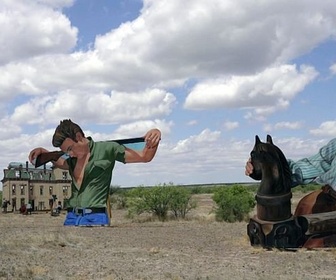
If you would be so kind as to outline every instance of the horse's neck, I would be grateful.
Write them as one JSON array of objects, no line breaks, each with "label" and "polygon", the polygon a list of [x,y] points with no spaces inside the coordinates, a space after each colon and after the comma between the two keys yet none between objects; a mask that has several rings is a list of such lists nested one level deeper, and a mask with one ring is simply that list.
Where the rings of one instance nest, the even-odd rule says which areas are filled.
[{"label": "horse's neck", "polygon": [[259,188],[258,193],[263,194],[273,194],[277,193],[279,189],[283,189],[278,187],[283,183],[279,182],[279,177],[274,176],[274,169],[272,168],[264,168],[262,172],[262,180],[261,180]]},{"label": "horse's neck", "polygon": [[273,180],[269,178],[267,179],[263,179],[260,184],[259,186],[258,193],[267,195],[268,194],[274,194],[274,189],[275,185]]}]

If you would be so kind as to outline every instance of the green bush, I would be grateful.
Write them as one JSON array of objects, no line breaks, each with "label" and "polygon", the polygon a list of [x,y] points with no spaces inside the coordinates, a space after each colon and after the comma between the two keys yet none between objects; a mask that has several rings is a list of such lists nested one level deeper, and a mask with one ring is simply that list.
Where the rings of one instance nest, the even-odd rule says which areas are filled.
[{"label": "green bush", "polygon": [[196,186],[191,188],[191,193],[194,194],[200,194],[204,193],[204,188],[200,186]]},{"label": "green bush", "polygon": [[321,189],[321,185],[315,184],[308,184],[306,185],[300,185],[293,188],[292,187],[292,192],[299,192],[306,193],[314,191]]},{"label": "green bush", "polygon": [[150,213],[157,217],[161,221],[165,221],[168,217],[168,213],[171,211],[176,218],[185,218],[186,214],[192,209],[196,207],[196,203],[192,199],[192,195],[190,191],[182,187],[175,186],[171,184],[167,185],[165,184],[157,186],[145,188],[146,187],[138,187],[131,190],[127,193],[127,199],[128,213],[129,217],[133,217],[135,214],[139,215],[143,213]]},{"label": "green bush", "polygon": [[129,207],[129,215],[132,216],[135,214],[139,215],[146,212],[151,213],[156,216],[157,216],[160,221],[164,221],[166,220],[169,208],[169,204],[172,196],[169,186],[163,185],[165,186],[158,186],[149,188],[139,187],[131,190],[128,194],[128,198],[127,203]]},{"label": "green bush", "polygon": [[111,185],[109,190],[111,207],[115,209],[122,209],[126,208],[126,195],[127,189],[124,189],[119,186],[115,186]]},{"label": "green bush", "polygon": [[172,195],[170,203],[169,202],[170,209],[175,217],[176,218],[185,218],[187,213],[191,210],[197,207],[196,202],[197,201],[192,200],[192,192],[189,190],[185,188],[176,186],[177,187],[171,187],[170,191]]},{"label": "green bush", "polygon": [[229,187],[223,187],[216,190],[213,195],[213,199],[217,206],[215,212],[217,221],[224,221],[228,222],[243,221],[254,207],[256,202],[253,193],[246,187],[239,185],[234,185]]},{"label": "green bush", "polygon": [[111,196],[111,207],[114,209],[125,209],[127,206],[127,202],[126,193],[124,192],[119,192],[121,193],[116,193]]},{"label": "green bush", "polygon": [[117,194],[115,193],[120,193],[122,191],[120,187],[121,186],[115,185],[110,185],[109,192],[110,195]]}]

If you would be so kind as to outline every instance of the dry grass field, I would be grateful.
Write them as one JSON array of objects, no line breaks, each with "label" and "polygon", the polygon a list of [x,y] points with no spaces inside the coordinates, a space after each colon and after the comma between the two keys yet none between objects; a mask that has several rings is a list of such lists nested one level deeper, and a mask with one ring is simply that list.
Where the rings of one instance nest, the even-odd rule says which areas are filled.
[{"label": "dry grass field", "polygon": [[[213,214],[210,213],[213,206],[211,195],[195,195],[199,206],[191,213],[186,221],[171,221],[167,222],[149,221],[146,217],[136,221],[125,218],[126,210],[113,210],[112,227],[80,228],[63,226],[64,213],[57,217],[51,217],[49,213],[41,213],[25,216],[18,214],[0,214],[0,279],[93,279],[97,280],[102,279],[175,279],[208,279],[229,280],[238,279],[278,280],[285,279],[336,279],[336,249],[314,250],[300,250],[292,252],[251,247],[246,232],[246,222],[232,224],[216,222]],[[297,201],[300,197],[294,197],[293,202]]]}]

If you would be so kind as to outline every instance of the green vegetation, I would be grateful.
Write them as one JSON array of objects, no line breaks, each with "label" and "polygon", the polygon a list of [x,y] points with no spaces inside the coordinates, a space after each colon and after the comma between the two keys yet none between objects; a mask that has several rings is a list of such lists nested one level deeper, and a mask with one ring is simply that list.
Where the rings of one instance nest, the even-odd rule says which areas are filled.
[{"label": "green vegetation", "polygon": [[128,189],[119,188],[121,187],[119,186],[115,186],[111,185],[110,188],[111,204],[112,208],[113,206],[117,209],[122,209],[126,208],[127,204],[127,199],[126,197]]},{"label": "green vegetation", "polygon": [[254,208],[256,201],[255,203],[254,193],[249,189],[241,185],[234,185],[230,187],[223,187],[216,190],[213,195],[213,199],[217,206],[215,212],[217,221],[224,221],[229,222],[242,221],[247,218],[249,213]]},{"label": "green vegetation", "polygon": [[[123,209],[127,208],[129,217],[139,216],[144,213],[148,213],[159,219],[160,221],[164,221],[170,218],[181,219],[185,219],[187,214],[193,209],[197,207],[196,202],[192,196],[196,194],[212,194],[212,198],[216,205],[215,214],[218,221],[232,222],[245,220],[253,209],[256,203],[255,199],[255,195],[259,187],[259,183],[247,184],[217,184],[199,185],[177,186],[172,183],[154,186],[140,186],[133,188],[120,188],[120,186],[110,186],[111,202],[114,209]],[[298,192],[307,193],[319,189],[321,185],[313,184],[298,186],[292,189],[292,192]]]},{"label": "green vegetation", "polygon": [[300,185],[293,188],[292,187],[292,192],[299,192],[306,193],[314,191],[321,189],[321,185],[315,184],[308,184],[306,185]]},{"label": "green vegetation", "polygon": [[196,203],[192,199],[192,193],[187,189],[179,186],[175,186],[172,184],[167,185],[166,184],[162,185],[156,186],[150,188],[140,187],[135,188],[128,191],[126,195],[127,199],[127,205],[130,218],[135,215],[133,214],[139,215],[143,213],[151,213],[161,221],[167,220],[169,212],[171,212],[175,218],[185,218],[186,214],[192,209],[196,207]]},{"label": "green vegetation", "polygon": [[188,189],[181,187],[173,187],[172,186],[171,191],[172,198],[169,204],[170,208],[170,209],[174,215],[175,218],[185,218],[187,213],[192,209],[196,208],[196,201],[192,200],[192,193]]}]

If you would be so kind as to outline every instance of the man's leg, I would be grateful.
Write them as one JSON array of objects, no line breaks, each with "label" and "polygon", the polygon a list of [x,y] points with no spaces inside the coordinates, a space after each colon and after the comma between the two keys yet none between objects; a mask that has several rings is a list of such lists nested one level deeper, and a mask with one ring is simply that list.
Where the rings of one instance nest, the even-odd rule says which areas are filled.
[{"label": "man's leg", "polygon": [[109,221],[109,217],[107,213],[94,213],[92,214],[87,214],[81,217],[79,221],[78,222],[78,226],[109,226],[110,222]]}]

